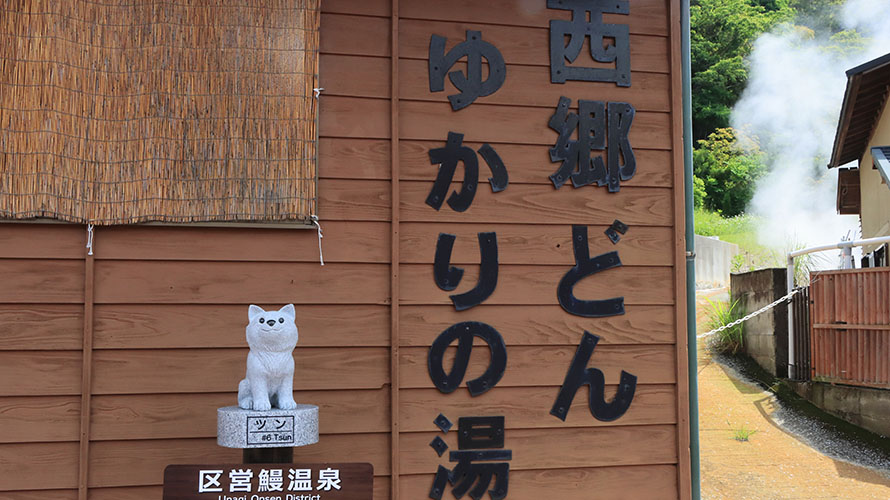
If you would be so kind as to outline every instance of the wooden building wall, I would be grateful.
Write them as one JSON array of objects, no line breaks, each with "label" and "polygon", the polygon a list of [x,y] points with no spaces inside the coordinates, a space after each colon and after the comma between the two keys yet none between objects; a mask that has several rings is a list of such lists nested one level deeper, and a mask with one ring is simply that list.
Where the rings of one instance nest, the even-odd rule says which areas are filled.
[{"label": "wooden building wall", "polygon": [[[630,26],[633,86],[581,82],[549,83],[548,20],[568,17],[569,11],[546,10],[546,1],[328,0],[322,1],[319,215],[324,228],[324,267],[319,266],[315,230],[172,227],[119,227],[96,230],[93,256],[85,256],[85,227],[49,224],[0,224],[0,363],[0,499],[117,500],[160,498],[163,468],[172,463],[238,462],[241,454],[215,444],[215,409],[233,403],[247,352],[243,337],[247,305],[298,304],[297,400],[321,406],[321,441],[295,451],[295,461],[368,461],[375,466],[375,498],[426,499],[437,465],[449,465],[427,445],[438,432],[432,421],[441,412],[448,416],[506,415],[506,448],[513,450],[509,498],[520,500],[555,494],[566,500],[592,498],[689,498],[681,136],[679,4],[668,0],[631,0],[631,15],[613,18]],[[630,138],[638,161],[637,173],[616,195],[596,187],[554,189],[547,176],[555,170],[546,153],[557,137],[546,125],[560,96],[632,103],[637,111]],[[503,334],[510,358],[504,377],[494,390],[472,399],[464,388],[448,395],[437,392],[427,373],[427,350],[440,331],[459,321],[485,321]],[[477,29],[501,51],[507,63],[507,81],[498,92],[454,113],[443,92],[429,93],[426,62],[431,34],[447,35],[450,49],[468,29]],[[510,186],[496,195],[487,188],[483,163],[478,194],[468,212],[436,211],[423,203],[437,173],[426,152],[443,144],[449,131],[464,133],[467,145],[493,144],[509,169]],[[626,416],[608,423],[593,419],[586,407],[586,390],[579,390],[566,423],[548,414],[584,329],[603,337],[589,364],[604,371],[610,398],[622,369],[639,377],[635,398]],[[589,225],[591,255],[618,249],[624,266],[580,282],[575,293],[582,298],[625,296],[627,315],[593,319],[569,315],[557,304],[556,285],[572,264],[571,224]],[[432,263],[438,233],[457,234],[452,263],[466,269],[461,293],[477,280],[479,256],[476,233],[497,232],[500,266],[498,288],[483,305],[459,313],[433,281]],[[602,233],[616,217],[631,227],[616,247]],[[476,348],[467,378],[480,374],[487,362],[484,348]],[[443,438],[456,449],[454,431]]]},{"label": "wooden building wall", "polygon": [[[865,149],[862,153],[862,158],[859,163],[860,219],[862,238],[875,238],[885,236],[890,236],[890,184],[884,181],[880,173],[874,166],[874,159],[871,153],[872,147],[882,147],[890,145],[890,104],[885,102],[875,125],[873,133]],[[879,245],[863,246],[863,254],[867,254],[878,249]]]}]

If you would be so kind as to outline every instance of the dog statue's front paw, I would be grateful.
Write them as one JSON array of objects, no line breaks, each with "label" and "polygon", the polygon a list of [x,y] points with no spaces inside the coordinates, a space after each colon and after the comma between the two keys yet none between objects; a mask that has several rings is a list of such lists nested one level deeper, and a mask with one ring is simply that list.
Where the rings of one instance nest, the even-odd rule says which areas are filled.
[{"label": "dog statue's front paw", "polygon": [[285,410],[291,410],[297,408],[297,404],[292,398],[288,398],[279,402],[279,408]]},{"label": "dog statue's front paw", "polygon": [[256,399],[253,403],[253,410],[258,411],[267,411],[271,409],[271,404],[268,400],[262,401],[256,401]]}]

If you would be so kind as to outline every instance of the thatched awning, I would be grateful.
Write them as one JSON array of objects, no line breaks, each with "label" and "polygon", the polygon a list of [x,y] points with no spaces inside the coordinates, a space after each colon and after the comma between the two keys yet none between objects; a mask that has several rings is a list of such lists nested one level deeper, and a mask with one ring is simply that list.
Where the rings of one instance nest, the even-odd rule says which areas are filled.
[{"label": "thatched awning", "polygon": [[93,224],[122,224],[152,221],[175,222],[220,221],[305,221],[315,212],[316,184],[317,101],[312,93],[317,84],[319,0],[213,0],[152,2],[136,0],[72,1],[46,0],[5,0],[0,15],[0,217],[19,219],[46,217]]}]

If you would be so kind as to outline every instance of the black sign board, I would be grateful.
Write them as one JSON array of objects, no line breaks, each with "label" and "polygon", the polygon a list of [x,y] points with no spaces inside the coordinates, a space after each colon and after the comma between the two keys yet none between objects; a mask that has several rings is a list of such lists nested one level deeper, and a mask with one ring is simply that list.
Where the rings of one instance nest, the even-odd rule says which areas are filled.
[{"label": "black sign board", "polygon": [[220,464],[198,465],[170,465],[165,469],[164,478],[163,500],[373,500],[373,466],[368,463],[310,463],[306,464]]}]

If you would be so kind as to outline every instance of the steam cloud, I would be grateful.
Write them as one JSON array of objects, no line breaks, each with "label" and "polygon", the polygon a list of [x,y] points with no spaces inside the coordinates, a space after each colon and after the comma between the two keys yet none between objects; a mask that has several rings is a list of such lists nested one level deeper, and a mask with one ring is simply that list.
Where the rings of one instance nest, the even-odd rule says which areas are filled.
[{"label": "steam cloud", "polygon": [[769,173],[760,181],[748,211],[763,218],[759,238],[762,244],[781,249],[838,242],[849,233],[854,238],[859,236],[858,216],[837,216],[836,209],[837,169],[826,169],[831,152],[846,84],[845,70],[890,52],[890,34],[886,20],[890,18],[890,3],[886,0],[848,0],[842,9],[840,18],[844,29],[856,29],[867,41],[862,49],[844,54],[828,49],[834,44],[826,38],[808,38],[797,30],[781,27],[758,38],[749,59],[750,67],[748,86],[732,112],[731,125],[741,131],[743,146],[747,140],[755,141],[765,153]]}]

